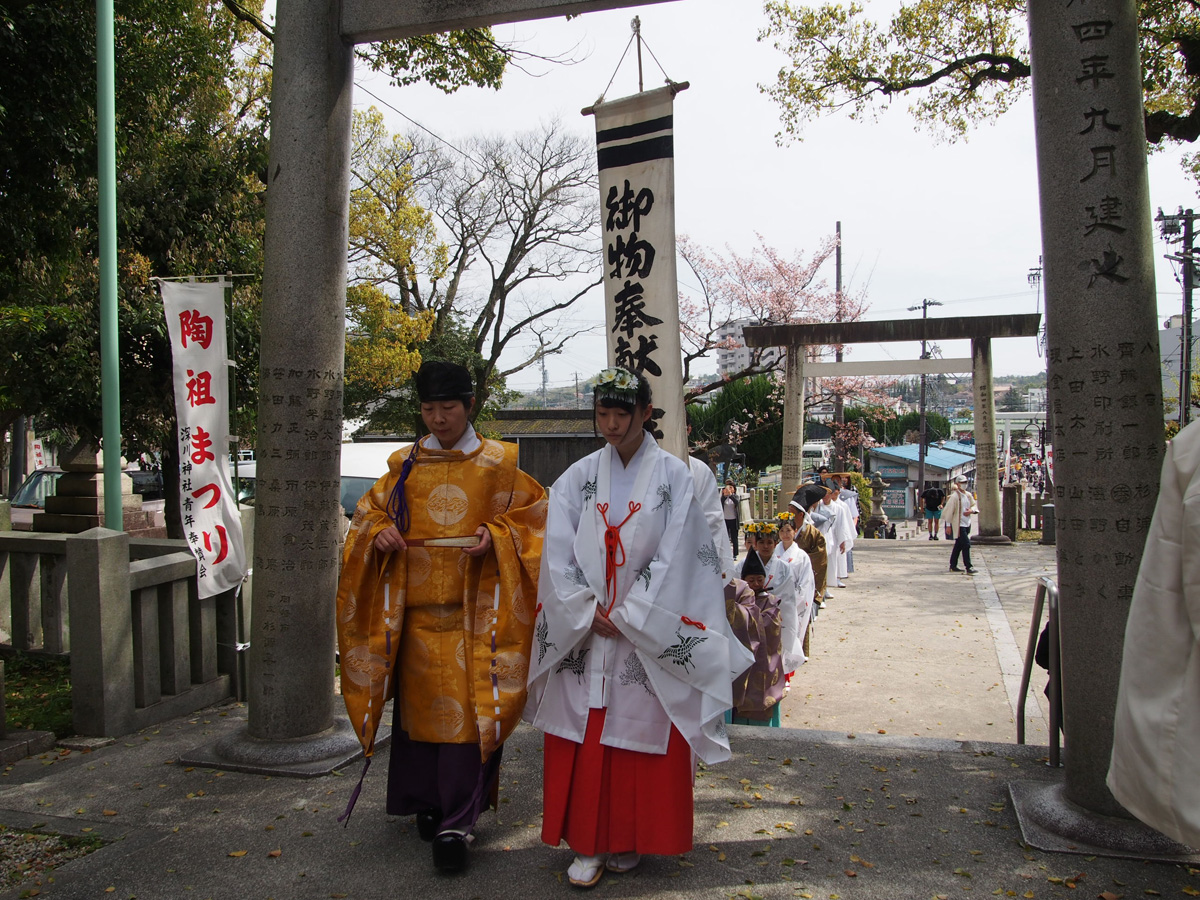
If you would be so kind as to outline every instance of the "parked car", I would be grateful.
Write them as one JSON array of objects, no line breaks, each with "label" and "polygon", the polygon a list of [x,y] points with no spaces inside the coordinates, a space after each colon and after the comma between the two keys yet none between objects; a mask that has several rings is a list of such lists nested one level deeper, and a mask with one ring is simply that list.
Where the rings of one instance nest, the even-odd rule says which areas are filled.
[{"label": "parked car", "polygon": [[[341,478],[340,499],[347,521],[351,518],[359,500],[387,470],[389,457],[398,450],[409,450],[411,443],[389,442],[344,443],[341,447]],[[252,504],[255,496],[256,470],[257,460],[238,463],[237,472],[240,484],[238,495],[239,503]]]},{"label": "parked car", "polygon": [[[29,474],[11,497],[11,520],[13,530],[31,531],[34,512],[45,511],[46,497],[55,496],[58,479],[64,474],[64,470],[57,466],[40,467]],[[143,510],[153,513],[155,526],[162,526],[164,519],[164,501],[162,472],[131,467],[124,470],[124,475],[132,481],[133,493],[141,496]]]}]

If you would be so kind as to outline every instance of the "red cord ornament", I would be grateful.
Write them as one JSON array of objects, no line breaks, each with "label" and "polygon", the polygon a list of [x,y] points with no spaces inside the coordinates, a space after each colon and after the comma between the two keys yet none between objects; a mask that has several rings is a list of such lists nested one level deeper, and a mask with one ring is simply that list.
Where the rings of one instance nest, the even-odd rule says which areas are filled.
[{"label": "red cord ornament", "polygon": [[606,527],[604,536],[605,548],[605,573],[606,589],[610,592],[611,596],[608,606],[604,611],[605,618],[609,617],[616,601],[617,588],[616,581],[617,569],[625,565],[626,555],[621,538],[620,530],[641,507],[642,504],[629,501],[629,514],[617,525],[611,525],[607,519],[608,504],[597,504],[596,508],[600,513]]}]

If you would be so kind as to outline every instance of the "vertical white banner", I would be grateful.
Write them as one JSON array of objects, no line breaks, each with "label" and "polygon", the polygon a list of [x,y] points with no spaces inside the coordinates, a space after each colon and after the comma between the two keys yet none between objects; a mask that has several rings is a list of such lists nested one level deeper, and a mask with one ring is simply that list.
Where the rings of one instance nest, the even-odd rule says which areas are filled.
[{"label": "vertical white banner", "polygon": [[673,88],[666,87],[595,105],[602,227],[605,247],[603,260],[609,362],[648,376],[653,391],[655,435],[665,449],[686,461],[687,445],[683,403],[682,359],[677,288],[673,140]]},{"label": "vertical white banner", "polygon": [[174,388],[177,414],[180,469],[180,510],[185,539],[198,563],[198,594],[203,599],[240,584],[246,568],[241,522],[228,467],[228,374],[223,283],[160,283],[172,349]]}]

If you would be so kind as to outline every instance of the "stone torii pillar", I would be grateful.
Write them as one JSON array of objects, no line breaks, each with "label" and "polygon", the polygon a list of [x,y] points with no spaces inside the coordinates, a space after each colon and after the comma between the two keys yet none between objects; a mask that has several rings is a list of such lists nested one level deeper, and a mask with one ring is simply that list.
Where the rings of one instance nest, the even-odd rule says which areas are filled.
[{"label": "stone torii pillar", "polygon": [[976,461],[975,488],[979,503],[978,532],[973,541],[988,544],[1007,544],[1011,541],[1002,533],[1000,495],[998,476],[996,421],[994,403],[994,386],[991,353],[991,339],[986,337],[972,339],[972,369],[975,419]]},{"label": "stone torii pillar", "polygon": [[1065,783],[1048,789],[1013,784],[1014,802],[1027,842],[1045,849],[1115,849],[1160,859],[1179,854],[1178,845],[1130,820],[1106,787],[1125,625],[1144,543],[1156,500],[1164,440],[1152,240],[1138,36],[1138,4],[1133,0],[1090,0],[1086,3],[1030,2],[1030,37],[1047,319],[1048,394],[1054,423],[1055,491],[1063,705],[1066,738]]},{"label": "stone torii pillar", "polygon": [[787,347],[786,357],[785,399],[783,421],[783,461],[781,475],[781,485],[776,512],[785,512],[803,477],[803,459],[805,394],[804,357],[806,348],[801,345]]}]

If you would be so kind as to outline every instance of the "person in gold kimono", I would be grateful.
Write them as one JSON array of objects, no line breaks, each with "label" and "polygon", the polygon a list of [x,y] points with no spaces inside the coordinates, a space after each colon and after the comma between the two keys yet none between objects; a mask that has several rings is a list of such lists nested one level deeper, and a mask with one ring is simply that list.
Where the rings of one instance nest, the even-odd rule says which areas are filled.
[{"label": "person in gold kimono", "polygon": [[462,365],[427,360],[415,377],[422,419],[430,434],[389,458],[389,470],[358,503],[347,538],[337,601],[337,616],[343,697],[368,759],[372,754],[385,702],[395,698],[386,808],[390,815],[415,815],[420,838],[431,841],[434,866],[447,872],[464,869],[475,823],[489,803],[495,804],[503,741],[518,722],[524,706],[547,497],[541,485],[517,467],[517,446],[479,437],[469,422],[475,399],[470,374]]},{"label": "person in gold kimono", "polygon": [[812,521],[809,513],[821,500],[828,490],[820,484],[805,484],[798,489],[789,503],[789,508],[794,514],[795,543],[808,554],[812,566],[815,584],[815,598],[818,608],[823,608],[827,592],[828,557],[824,536]]}]

